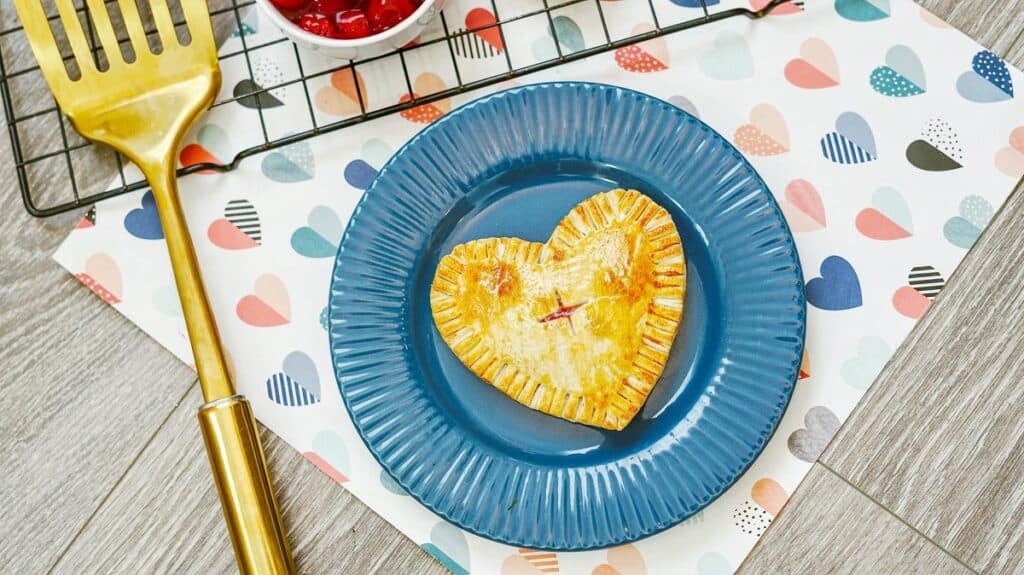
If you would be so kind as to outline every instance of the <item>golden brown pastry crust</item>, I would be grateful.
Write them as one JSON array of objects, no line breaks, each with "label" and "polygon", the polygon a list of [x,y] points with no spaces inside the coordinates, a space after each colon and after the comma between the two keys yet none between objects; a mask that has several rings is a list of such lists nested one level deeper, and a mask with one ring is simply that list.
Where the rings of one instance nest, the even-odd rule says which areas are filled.
[{"label": "golden brown pastry crust", "polygon": [[468,369],[524,405],[564,419],[613,430],[622,430],[639,411],[663,370],[682,315],[686,280],[685,257],[678,232],[668,212],[639,191],[618,189],[593,196],[577,205],[558,225],[545,245],[514,238],[486,238],[459,245],[440,260],[431,288],[430,300],[434,320],[443,338]]}]

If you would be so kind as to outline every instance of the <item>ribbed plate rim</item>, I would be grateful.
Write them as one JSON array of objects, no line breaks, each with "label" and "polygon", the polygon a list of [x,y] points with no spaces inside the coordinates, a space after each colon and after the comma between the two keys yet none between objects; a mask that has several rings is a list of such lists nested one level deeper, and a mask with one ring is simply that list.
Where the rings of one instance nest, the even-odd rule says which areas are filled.
[{"label": "ribbed plate rim", "polygon": [[[557,551],[580,551],[629,543],[658,533],[678,524],[713,502],[730,488],[754,463],[775,434],[791,399],[804,350],[806,334],[806,304],[803,288],[804,278],[793,235],[778,203],[761,176],[748,160],[737,151],[730,141],[705,123],[687,112],[649,95],[622,87],[590,82],[548,82],[515,87],[481,97],[448,113],[425,128],[401,147],[381,169],[377,178],[363,195],[346,227],[334,264],[329,294],[329,339],[336,380],[347,411],[360,437],[377,462],[417,501],[441,517],[467,531],[498,542],[521,547]],[[789,369],[794,375],[791,382],[780,392],[781,406],[761,444],[749,458],[742,457],[745,461],[733,478],[717,487],[715,495],[697,507],[653,528],[594,543],[554,545],[540,544],[521,536],[489,532],[459,520],[414,490],[381,456],[363,427],[341,380],[343,368],[339,364],[340,354],[336,352],[337,336],[333,327],[340,308],[338,284],[341,280],[339,273],[353,231],[362,225],[360,219],[367,206],[379,193],[379,183],[387,178],[403,156],[436,133],[445,130],[469,111],[521,94],[538,93],[545,90],[564,90],[568,94],[575,90],[608,90],[635,97],[647,104],[670,109],[682,122],[694,122],[703,128],[711,139],[716,139],[734,154],[740,164],[757,183],[757,188],[771,208],[773,218],[780,226],[800,288],[795,292],[797,313],[793,319],[797,324],[795,359]]]}]

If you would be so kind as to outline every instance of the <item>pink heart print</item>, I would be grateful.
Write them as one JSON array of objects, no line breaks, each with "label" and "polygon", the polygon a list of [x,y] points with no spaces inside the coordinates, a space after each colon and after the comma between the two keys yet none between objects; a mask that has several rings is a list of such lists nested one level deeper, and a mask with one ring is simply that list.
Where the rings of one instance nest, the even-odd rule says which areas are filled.
[{"label": "pink heart print", "polygon": [[770,104],[763,103],[754,107],[750,114],[750,123],[739,126],[734,135],[734,143],[738,149],[746,154],[756,156],[767,156],[776,155],[788,152],[790,144],[788,129],[785,120],[779,111]]},{"label": "pink heart print", "polygon": [[[630,72],[643,73],[655,72],[669,69],[669,53],[667,43],[664,37],[659,37],[641,43],[623,47],[616,50],[614,54],[614,59],[619,67]],[[633,35],[642,34],[654,30],[654,26],[650,24],[639,24],[631,30]]]},{"label": "pink heart print", "polygon": [[832,48],[823,40],[819,38],[810,38],[801,45],[799,57],[788,62],[784,70],[784,74],[787,80],[795,86],[807,89],[821,89],[835,86],[839,84],[839,67]]},{"label": "pink heart print", "polygon": [[820,195],[812,183],[802,179],[798,179],[789,183],[785,190],[785,200],[782,204],[782,210],[792,230],[796,232],[806,232],[824,229],[827,223],[824,205]]},{"label": "pink heart print", "polygon": [[508,557],[502,564],[501,575],[559,575],[560,569],[557,553],[520,548],[515,554]]},{"label": "pink heart print", "polygon": [[[436,120],[452,109],[450,98],[445,98],[431,103],[423,104],[401,112],[400,115],[408,121],[416,123],[429,123]],[[431,72],[425,72],[416,77],[413,83],[414,92],[411,96],[407,94],[400,99],[400,103],[404,103],[413,97],[417,98],[444,91],[447,87],[443,79]]]},{"label": "pink heart print", "polygon": [[109,304],[116,304],[121,302],[122,292],[122,278],[120,270],[115,260],[105,253],[98,253],[89,257],[86,262],[84,271],[76,274],[76,278],[90,289],[105,302]]},{"label": "pink heart print", "polygon": [[230,221],[224,218],[220,218],[213,221],[209,227],[207,233],[208,237],[213,244],[221,248],[231,250],[237,250],[253,248],[259,245],[254,239],[247,235]]},{"label": "pink heart print", "polygon": [[[772,11],[770,15],[774,16],[785,15],[798,13],[802,11],[801,5],[792,2],[788,2],[779,6]],[[771,0],[750,0],[751,8],[756,11],[760,10],[766,6]]]},{"label": "pink heart print", "polygon": [[600,565],[593,570],[591,575],[647,575],[647,571],[645,562],[642,556],[635,546],[630,544],[609,549],[607,553],[607,563]]},{"label": "pink heart print", "polygon": [[929,298],[923,295],[912,287],[908,285],[899,288],[894,294],[892,300],[893,305],[897,312],[906,317],[912,319],[920,319],[930,306],[932,302]]},{"label": "pink heart print", "polygon": [[1014,129],[1009,136],[1009,146],[998,150],[995,160],[996,167],[1003,173],[1013,178],[1018,179],[1024,175],[1024,125]]},{"label": "pink heart print", "polygon": [[788,500],[789,496],[779,483],[771,478],[766,477],[760,479],[755,482],[751,489],[751,499],[766,511],[773,516],[777,515]]},{"label": "pink heart print", "polygon": [[368,91],[360,72],[354,68],[346,67],[331,74],[330,83],[318,90],[315,96],[316,107],[323,113],[333,116],[353,116],[359,114],[367,105]]},{"label": "pink heart print", "polygon": [[236,312],[240,320],[249,325],[256,327],[271,327],[283,325],[290,322],[290,299],[287,288],[279,278],[272,274],[265,274],[255,279],[253,292],[240,299],[236,307]]}]

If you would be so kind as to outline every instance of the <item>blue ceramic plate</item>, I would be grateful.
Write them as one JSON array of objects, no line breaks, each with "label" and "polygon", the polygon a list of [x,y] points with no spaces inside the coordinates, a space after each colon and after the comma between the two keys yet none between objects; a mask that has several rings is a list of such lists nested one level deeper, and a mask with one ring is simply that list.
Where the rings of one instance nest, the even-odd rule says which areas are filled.
[{"label": "blue ceramic plate", "polygon": [[[357,430],[380,463],[412,496],[446,519],[482,536],[525,548],[576,550],[614,545],[644,537],[678,523],[714,500],[747,469],[771,436],[788,403],[801,361],[805,327],[803,280],[792,236],[772,195],[750,165],[724,138],[684,111],[643,94],[605,85],[565,83],[527,86],[485,97],[446,115],[415,137],[384,167],[353,215],[337,255],[330,295],[330,340],[338,383]],[[523,407],[472,374],[450,351],[433,324],[427,295],[438,260],[457,244],[482,237],[514,236],[542,243],[572,206],[593,194],[617,187],[639,189],[671,212],[682,238],[689,266],[684,317],[664,373],[641,412],[623,432],[605,431],[560,420]]]}]

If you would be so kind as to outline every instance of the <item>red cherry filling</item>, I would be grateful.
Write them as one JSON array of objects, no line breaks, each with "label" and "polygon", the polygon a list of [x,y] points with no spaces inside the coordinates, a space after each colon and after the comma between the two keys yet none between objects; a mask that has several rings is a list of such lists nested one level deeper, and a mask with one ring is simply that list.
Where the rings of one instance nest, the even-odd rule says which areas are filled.
[{"label": "red cherry filling", "polygon": [[304,9],[309,4],[309,0],[270,0],[274,5],[281,9],[292,11],[299,11]]},{"label": "red cherry filling", "polygon": [[393,27],[399,23],[405,17],[401,11],[396,0],[369,0],[367,7],[367,15],[370,27],[372,33],[376,34]]},{"label": "red cherry filling", "polygon": [[572,320],[573,314],[587,302],[583,302],[578,304],[567,306],[563,303],[562,299],[559,293],[555,290],[555,295],[558,306],[557,310],[539,319],[539,323],[546,323],[563,319],[567,319],[569,328],[574,334],[574,326]]},{"label": "red cherry filling", "polygon": [[306,12],[313,13],[320,13],[332,19],[338,13],[345,10],[356,7],[358,3],[356,0],[312,0],[306,9]]},{"label": "red cherry filling", "polygon": [[580,308],[584,304],[577,304],[572,306],[561,306],[555,311],[538,320],[541,323],[545,323],[565,318],[570,318],[576,310]]},{"label": "red cherry filling", "polygon": [[424,0],[271,0],[283,13],[304,30],[328,38],[353,39],[366,37],[392,28],[413,14]]},{"label": "red cherry filling", "polygon": [[331,38],[335,36],[336,31],[334,23],[325,15],[318,13],[305,13],[300,16],[296,22],[299,27],[307,31],[324,37]]},{"label": "red cherry filling", "polygon": [[364,11],[359,9],[343,10],[336,15],[335,24],[338,38],[349,39],[363,38],[371,34],[369,21]]},{"label": "red cherry filling", "polygon": [[393,27],[410,16],[415,12],[422,0],[369,0],[367,7],[367,14],[372,32],[377,33]]}]

